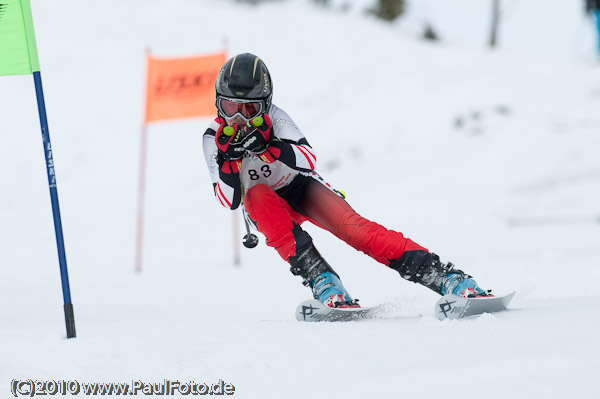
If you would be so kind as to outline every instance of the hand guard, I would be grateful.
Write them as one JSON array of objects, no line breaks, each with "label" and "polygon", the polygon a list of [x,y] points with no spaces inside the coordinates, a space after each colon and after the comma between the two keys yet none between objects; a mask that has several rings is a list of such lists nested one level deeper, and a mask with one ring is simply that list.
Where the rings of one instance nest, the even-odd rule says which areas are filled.
[{"label": "hand guard", "polygon": [[243,135],[243,130],[237,124],[233,126],[227,126],[223,123],[222,123],[216,133],[215,138],[219,153],[223,159],[228,161],[240,159],[244,154],[245,150],[242,145]]},{"label": "hand guard", "polygon": [[273,138],[273,126],[270,117],[264,113],[263,117],[259,116],[248,122],[245,128],[246,132],[242,141],[242,145],[244,149],[252,153],[260,154],[266,150]]}]

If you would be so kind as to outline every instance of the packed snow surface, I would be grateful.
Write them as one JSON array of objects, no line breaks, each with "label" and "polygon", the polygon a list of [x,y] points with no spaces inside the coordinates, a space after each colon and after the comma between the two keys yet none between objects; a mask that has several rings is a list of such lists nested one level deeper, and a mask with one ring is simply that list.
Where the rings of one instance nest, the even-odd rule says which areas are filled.
[{"label": "packed snow surface", "polygon": [[[590,397],[598,393],[600,270],[600,66],[595,60],[592,24],[579,1],[506,1],[499,49],[486,48],[490,1],[413,1],[404,20],[389,25],[364,14],[369,1],[333,1],[329,8],[298,0],[249,5],[223,0],[144,0],[92,2],[32,0],[32,4],[55,163],[78,338],[66,340],[59,270],[33,83],[31,76],[0,77],[0,262],[2,273],[0,296],[0,397],[9,398],[14,379],[92,382],[226,382],[235,386],[234,398],[437,398],[442,397],[531,398]],[[300,323],[293,318],[296,305],[311,295],[263,238],[255,250],[242,249],[240,266],[232,264],[244,231],[239,214],[224,209],[215,201],[202,153],[201,138],[210,118],[152,124],[149,129],[143,272],[133,271],[140,136],[145,86],[145,48],[162,57],[218,52],[226,42],[229,55],[250,51],[260,56],[272,71],[275,102],[292,116],[318,154],[318,170],[336,187],[345,191],[350,204],[362,215],[406,235],[472,275],[482,287],[500,293],[517,292],[509,311],[460,321],[437,321],[432,310],[438,297],[313,226],[306,226],[320,251],[341,276],[350,293],[365,306],[386,303],[390,309],[383,319],[344,323]],[[429,43],[419,38],[425,23],[431,23],[443,40]]]}]

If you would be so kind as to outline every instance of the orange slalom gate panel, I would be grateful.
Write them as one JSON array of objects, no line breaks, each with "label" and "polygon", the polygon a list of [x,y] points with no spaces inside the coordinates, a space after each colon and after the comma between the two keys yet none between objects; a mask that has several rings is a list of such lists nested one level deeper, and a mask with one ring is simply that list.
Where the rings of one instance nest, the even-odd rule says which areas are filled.
[{"label": "orange slalom gate panel", "polygon": [[161,59],[148,56],[147,86],[145,123],[164,120],[197,117],[212,116],[216,114],[215,99],[215,84],[220,69],[226,61],[225,52],[212,55],[185,58]]}]

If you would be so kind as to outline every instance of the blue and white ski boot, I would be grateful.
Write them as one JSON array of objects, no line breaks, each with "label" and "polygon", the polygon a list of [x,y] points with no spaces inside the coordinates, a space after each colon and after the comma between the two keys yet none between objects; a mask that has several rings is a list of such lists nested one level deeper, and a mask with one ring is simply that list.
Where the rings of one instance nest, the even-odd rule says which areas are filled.
[{"label": "blue and white ski boot", "polygon": [[353,300],[349,293],[346,290],[337,275],[331,272],[325,272],[318,276],[313,282],[312,290],[313,290],[313,297],[329,307],[337,308],[360,307],[357,302]]},{"label": "blue and white ski boot", "polygon": [[314,298],[325,304],[327,306],[336,308],[343,307],[359,307],[358,300],[354,300],[345,289],[336,273],[315,248],[311,240],[297,251],[296,255],[289,258],[290,267],[291,272],[302,277],[304,285],[312,289]]},{"label": "blue and white ski boot", "polygon": [[408,280],[425,286],[441,295],[451,294],[466,297],[490,296],[490,291],[485,291],[478,286],[471,276],[458,269],[450,262],[445,263],[441,262],[438,255],[422,250],[406,251],[401,258],[391,262],[389,267],[399,272],[402,277]]},{"label": "blue and white ski boot", "polygon": [[442,295],[451,294],[466,298],[470,298],[484,296],[488,296],[488,292],[485,291],[478,286],[475,280],[474,280],[469,276],[461,272],[452,273],[447,276],[441,287]]}]

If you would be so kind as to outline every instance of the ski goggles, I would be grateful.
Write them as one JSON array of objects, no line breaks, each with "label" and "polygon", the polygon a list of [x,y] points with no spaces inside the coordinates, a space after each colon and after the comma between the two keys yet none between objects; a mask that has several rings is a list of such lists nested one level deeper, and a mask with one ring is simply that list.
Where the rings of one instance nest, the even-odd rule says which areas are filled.
[{"label": "ski goggles", "polygon": [[219,97],[217,101],[217,109],[227,118],[233,118],[234,116],[239,115],[246,120],[250,120],[266,111],[264,109],[265,105],[263,100],[256,100],[236,99]]}]

